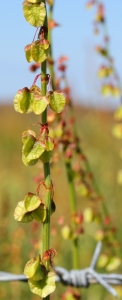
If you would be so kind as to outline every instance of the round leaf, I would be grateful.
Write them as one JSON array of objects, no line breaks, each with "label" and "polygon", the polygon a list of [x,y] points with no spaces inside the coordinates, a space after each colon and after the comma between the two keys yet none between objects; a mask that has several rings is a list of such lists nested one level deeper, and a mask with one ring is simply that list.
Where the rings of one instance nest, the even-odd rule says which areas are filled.
[{"label": "round leaf", "polygon": [[41,42],[39,39],[37,42],[36,40],[33,44],[32,42],[32,57],[35,62],[40,63],[41,63],[46,60],[48,55],[49,49],[43,49],[42,44],[41,46]]},{"label": "round leaf", "polygon": [[22,140],[24,144],[23,147],[23,152],[24,156],[27,156],[29,154],[33,147],[36,141],[36,137],[35,139],[34,135],[31,134],[31,132],[27,131],[23,133],[22,136]]},{"label": "round leaf", "polygon": [[33,61],[32,55],[31,52],[31,44],[30,44],[28,45],[27,45],[24,49],[27,61],[29,62]]},{"label": "round leaf", "polygon": [[40,255],[38,255],[35,259],[35,257],[28,261],[26,265],[25,264],[24,273],[27,278],[30,278],[36,281],[37,281],[41,280],[44,276],[44,272],[40,263],[41,259]]},{"label": "round leaf", "polygon": [[15,210],[14,215],[15,220],[17,220],[17,221],[25,223],[30,222],[33,220],[33,217],[31,213],[26,213],[24,205],[24,201],[20,201],[17,206]]},{"label": "round leaf", "polygon": [[48,94],[49,100],[49,104],[52,110],[56,112],[57,113],[59,113],[63,111],[66,101],[63,93],[55,92],[51,92]]},{"label": "round leaf", "polygon": [[46,15],[46,11],[45,6],[43,2],[39,3],[32,3],[25,1],[23,3],[23,10],[25,18],[29,24],[30,24],[35,27],[39,27],[43,25],[44,24],[44,20]]},{"label": "round leaf", "polygon": [[22,113],[28,113],[32,112],[32,106],[31,108],[33,101],[33,95],[27,87],[24,88],[20,90],[18,90],[18,91],[14,98],[14,107],[17,112]]},{"label": "round leaf", "polygon": [[42,97],[41,95],[41,98],[37,100],[38,99],[34,98],[33,105],[33,112],[37,115],[41,114],[46,108],[49,103],[48,99],[46,97]]},{"label": "round leaf", "polygon": [[24,201],[24,205],[26,212],[30,212],[36,209],[40,206],[41,200],[39,197],[34,194],[30,193],[28,193],[25,198]]},{"label": "round leaf", "polygon": [[32,292],[32,293],[36,294],[41,297],[44,298],[46,297],[53,292],[54,292],[55,288],[55,282],[56,276],[54,272],[49,272],[48,274],[44,276],[42,280],[38,281],[36,281],[29,279],[28,281],[30,288]]},{"label": "round leaf", "polygon": [[39,207],[35,210],[32,212],[33,217],[36,221],[40,222],[44,222],[45,221],[47,212],[46,211],[46,207],[42,202]]},{"label": "round leaf", "polygon": [[23,145],[22,154],[22,159],[25,165],[34,165],[38,160],[44,151],[45,149],[45,145],[40,142],[38,142],[38,141],[34,143],[33,147],[28,154],[28,155],[25,156],[24,151],[24,147]]}]

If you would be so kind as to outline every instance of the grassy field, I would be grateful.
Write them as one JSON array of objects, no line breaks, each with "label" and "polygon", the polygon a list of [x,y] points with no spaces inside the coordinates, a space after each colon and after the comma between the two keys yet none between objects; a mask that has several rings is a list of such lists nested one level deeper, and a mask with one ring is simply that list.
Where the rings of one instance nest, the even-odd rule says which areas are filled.
[{"label": "grassy field", "polygon": [[[39,252],[41,241],[41,228],[35,224],[23,225],[18,224],[14,219],[13,214],[18,201],[22,201],[28,191],[34,192],[36,187],[34,178],[39,172],[39,166],[29,167],[25,167],[21,160],[21,150],[22,146],[21,137],[22,132],[27,129],[30,124],[37,122],[40,119],[35,117],[31,114],[26,116],[14,112],[13,106],[5,105],[0,105],[0,155],[1,159],[0,176],[0,270],[18,273],[22,273],[25,264],[29,258]],[[121,202],[122,194],[122,189],[116,182],[117,173],[121,166],[121,161],[119,154],[121,143],[112,136],[112,128],[114,124],[113,113],[82,108],[76,106],[75,111],[78,132],[81,139],[82,146],[88,158],[106,204],[118,229],[118,235],[121,245],[122,227],[122,206]],[[55,189],[55,194],[54,199],[57,207],[56,212],[52,217],[52,222],[51,247],[55,247],[58,253],[54,264],[63,266],[69,269],[71,268],[71,255],[70,251],[71,245],[66,241],[60,242],[59,225],[57,224],[58,218],[63,214],[67,220],[69,214],[67,180],[64,167],[61,162],[52,168],[52,176]],[[0,300],[6,300],[10,299],[15,300],[37,300],[38,298],[30,293],[27,283],[16,283],[0,283]],[[95,242],[91,234],[86,230],[81,238],[80,249],[80,260],[79,265],[82,267],[87,267],[91,259],[94,250]],[[103,299],[113,299],[109,294],[105,292],[103,288],[97,286],[95,287],[90,287],[87,291],[83,289],[81,291],[84,299],[96,300]],[[58,294],[54,293],[53,299],[59,299],[62,288],[59,288],[60,283],[57,288]],[[80,197],[78,197],[79,207],[82,210],[87,203],[80,201]]]}]

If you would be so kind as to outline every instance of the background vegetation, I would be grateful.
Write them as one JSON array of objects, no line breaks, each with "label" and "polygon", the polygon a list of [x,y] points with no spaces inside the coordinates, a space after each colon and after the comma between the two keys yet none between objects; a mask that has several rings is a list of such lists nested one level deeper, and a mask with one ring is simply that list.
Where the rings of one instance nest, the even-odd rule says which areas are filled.
[{"label": "background vegetation", "polygon": [[[35,122],[35,117],[32,115],[21,115],[15,112],[13,107],[8,105],[0,105],[0,155],[1,159],[0,174],[0,270],[18,273],[22,273],[25,263],[30,257],[35,256],[35,252],[39,250],[40,226],[33,222],[32,225],[22,224],[18,224],[14,219],[13,215],[15,207],[18,201],[22,200],[27,190],[32,192],[35,188],[35,177],[37,173],[37,168],[41,168],[39,164],[32,168],[26,168],[21,161],[21,133],[31,124]],[[117,185],[116,175],[120,165],[120,159],[118,155],[121,143],[112,136],[113,116],[113,112],[100,111],[93,109],[87,109],[83,107],[75,107],[75,111],[79,135],[81,139],[82,146],[89,159],[91,166],[107,206],[112,217],[113,226],[117,225],[118,231],[118,236],[121,244],[122,227],[121,208],[122,210],[121,197],[121,187]],[[51,246],[57,250],[57,255],[55,259],[55,264],[70,269],[71,262],[70,243],[61,239],[60,232],[59,217],[64,215],[66,220],[69,218],[67,180],[64,167],[60,159],[60,163],[53,165],[51,169],[55,189],[54,200],[57,207],[56,214],[52,215],[51,232]],[[83,268],[88,266],[90,262],[96,243],[93,237],[97,224],[91,222],[90,225],[83,224],[84,232],[81,237],[80,250],[80,267]],[[12,283],[0,283],[0,299],[5,300],[11,299],[16,300],[28,299],[35,300],[39,298],[31,293],[28,287],[25,283]],[[94,286],[86,290],[82,289],[80,293],[84,295],[84,299],[113,299],[102,287]],[[59,284],[55,293],[51,295],[52,299],[58,299],[58,295],[66,289]],[[81,212],[88,204],[88,199],[81,202],[79,197],[78,205]],[[31,232],[33,231],[34,240],[31,239]],[[36,117],[37,122],[39,117]],[[28,235],[28,241],[26,238]]]}]

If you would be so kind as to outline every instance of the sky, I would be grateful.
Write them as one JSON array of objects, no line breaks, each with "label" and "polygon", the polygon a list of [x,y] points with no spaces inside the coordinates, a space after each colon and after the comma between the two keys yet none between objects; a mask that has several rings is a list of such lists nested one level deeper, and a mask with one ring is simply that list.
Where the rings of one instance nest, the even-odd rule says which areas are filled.
[{"label": "sky", "polygon": [[[54,14],[54,18],[61,26],[54,29],[53,32],[53,49],[54,59],[58,59],[62,55],[66,55],[69,57],[67,73],[69,84],[70,84],[74,101],[88,105],[97,105],[99,100],[103,106],[107,100],[107,105],[117,105],[119,100],[105,99],[101,99],[99,91],[100,87],[99,77],[97,79],[97,72],[99,64],[98,54],[93,50],[100,40],[100,37],[94,36],[93,31],[93,27],[94,9],[86,10],[85,6],[86,0],[55,0]],[[14,0],[10,1],[1,1],[0,28],[0,102],[4,102],[8,101],[12,104],[14,96],[18,90],[26,86],[31,87],[35,74],[29,72],[29,63],[25,60],[24,48],[27,44],[31,43],[35,32],[35,28],[27,23],[23,16],[22,7],[22,0]],[[115,65],[122,79],[122,1],[118,0],[114,1],[110,0],[104,0],[103,3],[105,4],[106,10],[108,31],[110,38],[110,47],[113,58],[115,58]]]}]

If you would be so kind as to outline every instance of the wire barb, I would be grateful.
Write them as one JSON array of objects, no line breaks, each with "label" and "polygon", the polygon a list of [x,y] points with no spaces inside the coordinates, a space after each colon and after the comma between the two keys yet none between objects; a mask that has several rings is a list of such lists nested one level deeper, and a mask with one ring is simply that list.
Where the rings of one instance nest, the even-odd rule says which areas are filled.
[{"label": "wire barb", "polygon": [[[100,243],[99,241],[94,252],[93,257],[91,261],[90,267],[80,270],[71,270],[69,271],[61,267],[57,267],[55,268],[56,276],[56,282],[61,282],[62,284],[77,287],[83,287],[87,288],[92,284],[100,284],[110,293],[115,297],[117,297],[118,296],[116,290],[110,285],[122,285],[122,275],[118,274],[98,274],[94,269],[101,251],[102,245],[101,241]],[[22,281],[26,282],[29,280],[24,276],[26,275],[16,275],[11,273],[5,272],[0,272],[0,282],[7,281]]]}]

